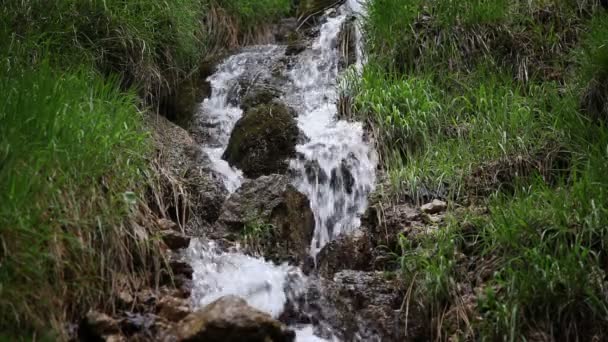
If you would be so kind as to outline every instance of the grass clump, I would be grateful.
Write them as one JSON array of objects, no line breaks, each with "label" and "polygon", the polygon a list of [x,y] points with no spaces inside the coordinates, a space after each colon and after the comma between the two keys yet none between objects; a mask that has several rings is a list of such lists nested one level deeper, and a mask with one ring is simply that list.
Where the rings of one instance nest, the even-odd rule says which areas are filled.
[{"label": "grass clump", "polygon": [[381,166],[391,182],[382,195],[389,204],[409,199],[419,204],[437,197],[449,200],[452,210],[437,231],[413,242],[402,236],[399,261],[405,280],[414,285],[413,295],[426,309],[429,338],[443,340],[456,337],[462,340],[582,340],[606,338],[608,306],[606,268],[607,173],[606,150],[608,146],[606,72],[608,17],[598,2],[550,1],[472,1],[451,2],[376,0],[369,2],[369,14],[365,27],[369,61],[360,77],[349,78],[350,114],[369,123],[381,154]]},{"label": "grass clump", "polygon": [[241,26],[230,24],[235,20],[247,27],[249,34],[268,25],[290,9],[286,0],[216,2],[209,0],[144,1],[101,0],[21,1],[7,0],[0,9],[0,74],[0,199],[0,338],[27,339],[47,335],[52,339],[65,339],[65,323],[78,321],[88,309],[114,310],[113,289],[129,287],[132,281],[150,286],[159,275],[162,253],[151,229],[156,226],[154,213],[147,207],[145,194],[154,191],[155,168],[149,165],[149,138],[144,129],[143,114],[149,104],[159,104],[162,97],[172,94],[174,86],[194,74],[200,63],[219,49],[232,48],[217,23],[227,22],[232,35],[242,37]]},{"label": "grass clump", "polygon": [[0,196],[1,240],[0,299],[1,331],[26,331],[49,328],[48,323],[57,325],[79,312],[108,298],[115,273],[135,274],[135,263],[145,264],[148,246],[140,244],[129,221],[124,219],[138,206],[137,194],[142,183],[140,169],[144,167],[147,138],[140,126],[141,115],[136,106],[136,96],[132,93],[120,93],[115,79],[104,79],[89,69],[84,68],[61,72],[52,69],[46,61],[33,68],[17,69],[5,68],[0,87],[3,97],[0,103],[0,186],[3,190]]},{"label": "grass clump", "polygon": [[11,1],[7,2],[0,12],[0,17],[8,30],[13,33],[13,39],[25,44],[33,51],[45,51],[46,56],[59,65],[83,64],[92,64],[105,74],[119,74],[123,88],[134,86],[140,87],[144,96],[169,86],[183,73],[187,72],[195,66],[201,55],[203,38],[200,33],[202,5],[200,0],[159,1],[155,2],[141,1],[96,0],[76,1],[67,0],[57,1]]}]

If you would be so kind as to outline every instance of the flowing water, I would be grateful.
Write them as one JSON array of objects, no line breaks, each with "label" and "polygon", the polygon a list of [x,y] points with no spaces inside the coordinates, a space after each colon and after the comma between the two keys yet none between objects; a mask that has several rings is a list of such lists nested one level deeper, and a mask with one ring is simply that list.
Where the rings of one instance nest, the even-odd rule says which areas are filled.
[{"label": "flowing water", "polygon": [[[297,111],[298,126],[307,138],[305,142],[297,146],[298,157],[290,162],[294,185],[309,198],[315,218],[315,230],[309,253],[314,257],[323,246],[340,234],[346,234],[358,228],[360,216],[367,206],[367,196],[374,186],[376,160],[374,151],[365,140],[362,124],[338,120],[336,103],[338,99],[337,81],[340,74],[339,34],[349,18],[362,12],[362,7],[356,0],[352,0],[325,14],[318,36],[311,46],[290,61],[288,66],[279,71],[280,87],[283,94],[281,100]],[[188,251],[194,271],[192,298],[196,306],[203,306],[224,295],[233,294],[246,299],[250,305],[278,317],[289,299],[305,291],[307,279],[298,268],[286,264],[277,265],[234,251],[220,251],[212,242],[194,241]],[[201,104],[198,124],[209,132],[203,148],[211,158],[215,171],[221,175],[228,190],[234,193],[244,179],[242,173],[220,158],[227,145],[231,131],[242,114],[238,101],[244,84],[276,78],[277,71],[274,67],[285,55],[285,46],[268,45],[247,48],[225,60],[209,79],[213,94]],[[314,335],[312,326],[297,328],[297,341],[315,341],[320,339]],[[360,69],[364,61],[360,41],[360,35],[357,27],[356,68]]]}]

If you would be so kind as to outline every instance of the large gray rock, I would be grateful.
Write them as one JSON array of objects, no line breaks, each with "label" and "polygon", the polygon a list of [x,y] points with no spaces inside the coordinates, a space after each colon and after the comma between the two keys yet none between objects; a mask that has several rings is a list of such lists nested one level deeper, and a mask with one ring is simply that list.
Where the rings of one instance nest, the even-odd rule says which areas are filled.
[{"label": "large gray rock", "polygon": [[308,256],[309,245],[314,231],[315,221],[307,197],[298,191],[291,185],[287,176],[281,175],[270,175],[247,181],[233,194],[225,201],[220,215],[219,222],[225,225],[230,231],[242,234],[249,224],[260,222],[271,225],[271,232],[266,236],[263,244],[266,248],[261,251],[266,257],[277,261],[294,260],[301,260]]},{"label": "large gray rock", "polygon": [[316,270],[320,276],[331,279],[335,273],[345,269],[352,270],[371,270],[374,264],[373,247],[366,229],[362,227],[354,233],[341,235],[323,247],[316,257]]},{"label": "large gray rock", "polygon": [[279,103],[273,102],[266,104],[262,104],[246,110],[242,118],[238,120],[231,134],[230,141],[222,157],[232,166],[237,166],[248,178],[256,178],[263,175],[286,172],[288,168],[288,160],[295,156],[299,131],[296,121],[289,108]]},{"label": "large gray rock", "polygon": [[239,342],[243,341],[258,342],[294,342],[295,336],[294,332],[287,329],[279,322],[266,313],[257,310],[247,305],[246,301],[236,296],[225,296],[208,305],[200,310],[189,315],[181,321],[175,329],[173,334],[177,341],[202,342]]},{"label": "large gray rock", "polygon": [[305,304],[307,312],[320,321],[328,322],[334,332],[341,340],[350,341],[358,340],[365,341],[411,341],[424,335],[425,322],[422,308],[417,305],[415,298],[408,301],[401,281],[389,278],[382,272],[368,272],[347,270],[336,273],[332,280],[321,279],[315,282],[310,282],[311,286],[308,291]]},{"label": "large gray rock", "polygon": [[198,230],[207,223],[213,223],[219,215],[219,210],[228,193],[218,175],[213,171],[209,158],[200,148],[187,131],[160,116],[149,117],[148,123],[152,130],[156,151],[156,158],[153,164],[156,169],[153,174],[156,178],[157,190],[149,197],[154,198],[155,209],[163,215],[167,215],[190,233],[199,233]]}]

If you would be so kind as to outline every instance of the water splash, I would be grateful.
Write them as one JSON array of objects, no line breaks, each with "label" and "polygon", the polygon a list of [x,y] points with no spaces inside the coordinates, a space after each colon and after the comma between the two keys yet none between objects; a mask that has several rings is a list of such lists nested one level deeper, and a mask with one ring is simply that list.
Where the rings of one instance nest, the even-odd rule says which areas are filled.
[{"label": "water splash", "polygon": [[304,287],[305,277],[298,268],[285,264],[277,265],[235,251],[229,252],[223,252],[212,242],[207,242],[196,240],[190,245],[188,258],[192,261],[194,286],[191,297],[196,307],[202,307],[226,295],[235,295],[244,299],[253,307],[262,311],[267,312],[276,318],[282,313],[289,296],[297,296]]},{"label": "water splash", "polygon": [[310,200],[316,223],[315,233],[311,244],[311,255],[315,256],[325,244],[341,233],[347,233],[360,226],[359,218],[367,206],[367,196],[373,189],[375,181],[376,156],[374,151],[364,139],[362,124],[337,120],[337,84],[340,56],[337,48],[340,30],[352,12],[348,4],[339,8],[336,16],[327,20],[320,30],[321,34],[310,49],[302,53],[296,66],[289,74],[293,85],[285,95],[285,100],[297,110],[299,127],[310,140],[304,144],[298,145],[299,158],[291,162],[291,167],[298,176],[295,182],[299,190],[307,195]]},{"label": "water splash", "polygon": [[244,86],[241,82],[270,75],[270,66],[283,54],[284,48],[279,46],[271,45],[246,48],[241,53],[231,56],[219,65],[216,72],[207,79],[211,85],[211,96],[204,100],[200,106],[196,120],[196,124],[206,132],[203,150],[209,155],[213,169],[221,176],[225,186],[230,193],[239,188],[243,180],[243,175],[241,171],[229,165],[226,161],[222,159],[222,155],[228,145],[231,133],[236,123],[241,117],[243,113],[238,104]]},{"label": "water splash", "polygon": [[[360,225],[359,217],[367,207],[367,196],[375,185],[376,154],[364,138],[363,126],[359,123],[337,120],[337,81],[340,73],[339,34],[349,17],[363,11],[358,0],[348,0],[346,4],[324,16],[326,21],[312,47],[302,52],[293,63],[294,67],[285,74],[287,81],[281,88],[283,101],[297,111],[299,127],[308,140],[297,146],[298,158],[291,161],[290,166],[295,176],[293,181],[299,190],[308,196],[316,221],[315,231],[311,246],[311,254],[315,256],[322,247],[340,233],[348,233]],[[245,299],[251,306],[277,317],[281,314],[289,301],[306,291],[308,280],[299,269],[285,264],[277,265],[234,251],[221,251],[212,243],[194,239],[187,253],[194,270],[192,297],[195,307],[201,307],[225,295],[236,295]],[[197,120],[203,131],[208,132],[203,148],[209,154],[214,170],[221,174],[228,191],[233,192],[242,184],[243,176],[239,170],[231,167],[221,157],[228,144],[232,129],[243,113],[238,106],[243,81],[272,76],[271,66],[284,56],[285,47],[268,45],[249,48],[227,59],[209,79],[212,87],[212,95],[202,103]],[[327,341],[316,336],[312,325],[296,328],[297,341]],[[357,70],[362,66],[363,57],[360,40],[357,44]]]}]

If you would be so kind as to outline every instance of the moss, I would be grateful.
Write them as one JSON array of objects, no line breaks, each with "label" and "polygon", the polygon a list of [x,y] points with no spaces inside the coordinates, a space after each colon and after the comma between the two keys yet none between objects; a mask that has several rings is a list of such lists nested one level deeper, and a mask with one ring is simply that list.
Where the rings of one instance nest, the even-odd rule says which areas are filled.
[{"label": "moss", "polygon": [[274,102],[249,109],[235,126],[230,139],[229,144],[223,156],[230,164],[242,170],[247,177],[256,178],[262,175],[285,172],[288,166],[287,159],[294,156],[298,132],[297,124],[288,107],[282,104]]},{"label": "moss", "polygon": [[252,108],[269,103],[280,96],[280,91],[270,87],[260,87],[252,90],[245,94],[241,102],[241,107],[245,112]]}]

